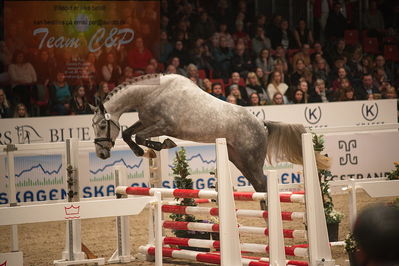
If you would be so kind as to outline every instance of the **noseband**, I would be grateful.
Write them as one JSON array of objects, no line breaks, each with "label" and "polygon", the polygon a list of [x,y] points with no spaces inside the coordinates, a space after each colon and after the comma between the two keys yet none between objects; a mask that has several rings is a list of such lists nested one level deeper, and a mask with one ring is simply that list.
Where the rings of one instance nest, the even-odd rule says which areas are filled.
[{"label": "noseband", "polygon": [[[107,133],[106,137],[100,138],[96,138],[94,139],[94,143],[102,148],[108,150],[109,152],[110,148],[103,145],[102,142],[107,141],[105,142],[109,142],[112,144],[112,148],[115,144],[115,143],[111,138],[111,123],[117,127],[118,128],[119,128],[118,124],[114,121],[111,119],[111,115],[105,111],[105,109],[103,105],[101,103],[100,108],[100,109],[103,115],[104,114],[105,119],[107,123]],[[98,123],[93,123],[96,124]]]}]

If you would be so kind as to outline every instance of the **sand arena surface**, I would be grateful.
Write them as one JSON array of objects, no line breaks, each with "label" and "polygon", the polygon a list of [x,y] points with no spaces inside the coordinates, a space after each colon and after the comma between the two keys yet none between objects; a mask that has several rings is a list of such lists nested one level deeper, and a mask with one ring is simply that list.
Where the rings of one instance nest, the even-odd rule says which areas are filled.
[{"label": "sand arena surface", "polygon": [[[53,260],[60,259],[65,242],[65,222],[49,222],[47,223],[26,224],[18,226],[20,247],[24,255],[24,265],[40,266],[43,265],[53,265]],[[102,218],[98,219],[92,219],[82,220],[82,241],[96,256],[108,259],[112,254],[116,247],[116,231],[115,218]],[[137,216],[133,216],[129,217],[132,254],[137,254],[139,246],[147,243],[147,235],[148,211],[146,210]],[[336,195],[334,198],[334,203],[337,209],[346,215],[340,226],[339,235],[339,239],[343,240],[349,231],[348,212],[348,199],[347,195]],[[0,226],[0,252],[8,252],[10,249],[10,226]],[[387,198],[373,199],[369,197],[364,193],[358,193],[358,211],[370,204],[377,202],[392,202],[395,198]],[[345,261],[347,257],[343,247],[335,247],[331,250],[337,265],[345,265]],[[268,240],[264,237],[250,234],[241,234],[241,242],[266,244]],[[251,226],[265,226],[265,222],[261,219],[253,218],[238,218],[240,224]],[[300,204],[282,203],[282,211],[300,211],[304,210],[304,206]],[[202,263],[190,263],[186,261],[178,260],[164,259],[164,265],[206,265]],[[237,208],[246,209],[259,209],[257,202],[236,202]],[[284,227],[288,229],[305,229],[302,222],[296,222],[284,222]],[[154,265],[153,262],[134,261],[128,264],[113,264],[116,265]],[[286,245],[304,243],[299,240],[293,241],[286,238]],[[196,216],[197,219],[209,219],[209,217]],[[172,236],[173,234],[170,230],[166,230],[167,235]],[[213,206],[213,204],[204,204],[200,206]],[[304,258],[294,258],[300,260]],[[257,254],[264,257],[265,255]]]}]

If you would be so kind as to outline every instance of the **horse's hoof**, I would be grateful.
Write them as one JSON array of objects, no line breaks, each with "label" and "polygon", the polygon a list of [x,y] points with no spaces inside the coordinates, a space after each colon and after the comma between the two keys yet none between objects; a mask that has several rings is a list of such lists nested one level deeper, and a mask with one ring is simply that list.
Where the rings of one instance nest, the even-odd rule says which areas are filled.
[{"label": "horse's hoof", "polygon": [[143,157],[148,158],[155,158],[157,157],[155,151],[151,149],[146,149],[144,152]]},{"label": "horse's hoof", "polygon": [[162,148],[165,149],[170,149],[178,146],[173,142],[173,141],[168,138],[164,140],[162,144]]}]

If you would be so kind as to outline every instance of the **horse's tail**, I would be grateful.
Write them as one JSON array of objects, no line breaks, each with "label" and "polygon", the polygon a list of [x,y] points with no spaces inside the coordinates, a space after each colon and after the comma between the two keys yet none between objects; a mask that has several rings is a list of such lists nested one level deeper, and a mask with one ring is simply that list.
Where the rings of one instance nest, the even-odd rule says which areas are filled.
[{"label": "horse's tail", "polygon": [[[303,163],[302,148],[302,144],[301,135],[306,132],[304,126],[300,124],[288,124],[280,122],[266,121],[264,123],[267,128],[268,132],[267,149],[267,158],[269,162],[279,162],[284,161],[302,165]],[[329,158],[316,152],[316,162],[318,169],[328,169],[330,166],[330,162]]]}]

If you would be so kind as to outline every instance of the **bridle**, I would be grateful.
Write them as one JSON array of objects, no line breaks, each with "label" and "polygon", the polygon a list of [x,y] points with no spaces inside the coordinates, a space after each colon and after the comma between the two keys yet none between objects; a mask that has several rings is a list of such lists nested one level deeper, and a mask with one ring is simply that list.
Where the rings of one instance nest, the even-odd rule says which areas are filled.
[{"label": "bridle", "polygon": [[[111,115],[108,113],[106,111],[102,103],[101,105],[100,103],[99,108],[100,110],[103,115],[107,123],[107,133],[106,137],[99,138],[95,138],[94,141],[95,145],[97,145],[104,149],[108,150],[109,152],[110,148],[111,147],[107,147],[102,144],[103,141],[109,142],[112,144],[112,148],[115,144],[115,143],[111,138],[111,123],[119,129],[119,125],[114,121],[111,119]],[[93,120],[93,125],[95,125],[99,123],[99,121],[95,122]]]}]

